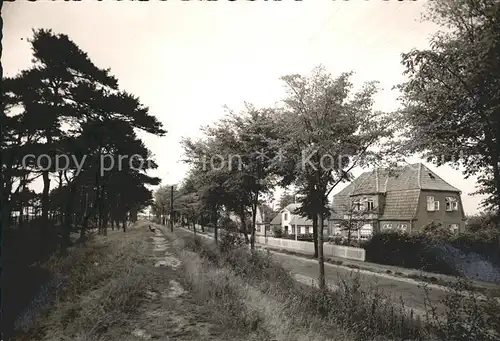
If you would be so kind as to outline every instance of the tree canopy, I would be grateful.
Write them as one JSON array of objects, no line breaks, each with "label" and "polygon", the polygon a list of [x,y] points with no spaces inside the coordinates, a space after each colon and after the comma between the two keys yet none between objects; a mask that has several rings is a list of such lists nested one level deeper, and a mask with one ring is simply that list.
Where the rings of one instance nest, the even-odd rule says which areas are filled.
[{"label": "tree canopy", "polygon": [[497,74],[500,67],[500,25],[499,21],[500,5],[496,0],[444,0],[431,2],[426,18],[440,24],[448,30],[434,34],[429,49],[415,50],[403,54],[402,62],[406,69],[405,73],[409,80],[398,87],[402,92],[401,128],[401,140],[397,142],[399,150],[406,155],[421,152],[424,157],[438,165],[449,164],[462,167],[465,176],[477,175],[479,179],[479,193],[488,195],[483,203],[485,207],[498,210],[500,206],[500,85]]},{"label": "tree canopy", "polygon": [[[91,220],[104,233],[108,222],[125,224],[128,215],[134,220],[138,210],[152,203],[152,195],[147,185],[159,185],[160,179],[146,174],[157,166],[151,153],[137,135],[136,129],[160,136],[166,133],[161,124],[136,97],[119,88],[117,80],[108,69],[101,69],[66,35],[42,29],[33,31],[33,37],[30,41],[33,54],[33,66],[12,77],[3,79],[3,100],[4,106],[2,132],[2,168],[4,179],[2,191],[2,222],[8,227],[13,209],[20,210],[21,220],[24,208],[32,196],[27,187],[35,178],[42,177],[44,186],[40,198],[42,231],[48,233],[50,224],[59,224],[65,241],[68,242],[69,231],[76,226],[81,226],[82,237]],[[51,186],[52,180],[57,180],[57,187]]]}]

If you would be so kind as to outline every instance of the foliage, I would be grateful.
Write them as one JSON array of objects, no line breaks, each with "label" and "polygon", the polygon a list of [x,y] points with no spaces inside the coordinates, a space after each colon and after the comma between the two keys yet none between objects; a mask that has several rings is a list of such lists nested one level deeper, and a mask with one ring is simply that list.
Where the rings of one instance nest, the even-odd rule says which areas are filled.
[{"label": "foliage", "polygon": [[294,194],[287,192],[289,191],[284,191],[281,196],[279,200],[279,208],[282,209],[283,209],[290,204],[294,203],[295,202],[295,198]]},{"label": "foliage", "polygon": [[372,238],[361,245],[366,251],[366,261],[377,263],[404,267],[414,269],[420,269],[426,271],[452,275],[458,275],[457,271],[443,259],[441,259],[435,248],[441,245],[449,245],[456,248],[465,253],[474,252],[490,260],[495,264],[500,265],[500,234],[486,236],[474,233],[468,233],[457,235],[451,235],[444,232],[440,234],[440,228],[434,226],[426,228],[422,233],[413,235],[397,232],[387,232],[374,234]]},{"label": "foliage", "polygon": [[[42,237],[49,233],[49,218],[60,225],[63,238],[61,245],[64,249],[69,242],[69,230],[80,225],[82,238],[92,220],[104,234],[109,221],[112,225],[122,222],[124,228],[128,216],[134,221],[138,211],[153,202],[151,192],[146,186],[159,184],[160,179],[146,175],[147,171],[157,167],[151,154],[137,134],[136,129],[160,136],[166,134],[161,124],[140,102],[138,98],[120,89],[116,78],[107,70],[97,67],[90,59],[68,36],[43,29],[34,31],[32,40],[33,65],[12,78],[4,78],[3,98],[5,111],[3,115],[2,163],[4,179],[2,191],[2,222],[8,227],[12,210],[29,205],[34,196],[29,193],[28,186],[34,179],[41,177],[44,185],[40,198],[43,226]],[[45,164],[38,164],[33,160],[42,155],[48,155]],[[23,158],[30,154],[34,157],[23,164]],[[58,181],[58,187],[51,186],[54,176]]]},{"label": "foliage", "polygon": [[499,22],[500,4],[494,0],[444,0],[431,2],[427,18],[436,22],[448,30],[434,35],[429,49],[421,50],[413,50],[403,55],[402,62],[406,69],[404,74],[410,79],[398,87],[402,91],[401,130],[401,139],[395,142],[394,150],[400,150],[404,155],[422,152],[424,157],[438,165],[448,163],[455,166],[462,166],[466,177],[477,175],[479,179],[479,194],[487,194],[487,199],[482,204],[497,211],[500,207],[500,135],[499,108],[500,88],[496,74],[500,68],[500,58],[498,52],[500,45],[500,27]]},{"label": "foliage", "polygon": [[373,110],[373,97],[377,91],[377,82],[368,82],[357,92],[353,92],[353,85],[350,80],[353,73],[344,73],[335,78],[319,66],[310,76],[290,75],[281,77],[288,89],[288,93],[284,100],[285,106],[282,110],[279,123],[281,142],[280,148],[285,152],[285,159],[281,163],[282,186],[293,182],[303,196],[301,200],[301,214],[311,219],[318,218],[314,222],[314,230],[318,235],[318,257],[320,261],[320,284],[324,284],[321,247],[323,239],[323,220],[331,214],[328,205],[328,195],[338,184],[351,179],[350,170],[356,166],[363,166],[375,161],[378,157],[373,148],[384,137],[390,137],[390,118],[384,114]]},{"label": "foliage", "polygon": [[274,140],[276,139],[272,116],[273,112],[267,109],[258,109],[248,104],[246,110],[240,113],[230,113],[222,120],[213,125],[203,128],[205,138],[195,141],[188,139],[183,140],[187,163],[191,165],[191,175],[198,178],[197,183],[205,185],[196,190],[205,203],[203,206],[209,210],[215,219],[222,207],[229,212],[233,212],[241,219],[241,231],[247,239],[248,230],[247,225],[248,217],[252,216],[251,241],[253,246],[257,208],[261,201],[262,196],[268,194],[274,187],[275,177],[272,161],[275,150]]}]

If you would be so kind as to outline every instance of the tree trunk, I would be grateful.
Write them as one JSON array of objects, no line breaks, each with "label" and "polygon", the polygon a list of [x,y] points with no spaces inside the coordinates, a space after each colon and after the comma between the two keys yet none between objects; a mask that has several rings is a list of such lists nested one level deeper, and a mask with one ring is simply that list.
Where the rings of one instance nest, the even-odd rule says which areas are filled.
[{"label": "tree trunk", "polygon": [[102,213],[102,227],[101,225],[102,232],[104,236],[107,236],[107,229],[109,213],[108,212],[109,208],[108,203],[106,192],[103,192],[103,196],[102,199],[103,201],[101,207],[103,212]]},{"label": "tree trunk", "polygon": [[326,286],[325,279],[324,255],[323,250],[323,241],[324,243],[323,229],[324,221],[322,213],[321,212],[318,216],[319,225],[318,228],[318,258],[319,272],[319,276],[318,283],[320,290],[324,290]]},{"label": "tree trunk", "polygon": [[239,216],[240,216],[241,224],[241,232],[242,232],[244,236],[245,242],[248,245],[250,242],[248,236],[248,232],[246,224],[246,218],[245,207],[241,208]]},{"label": "tree trunk", "polygon": [[76,182],[73,180],[72,184],[68,184],[68,197],[64,209],[63,224],[61,224],[62,228],[62,242],[61,247],[64,254],[71,243],[70,238],[70,232],[72,228],[73,205],[76,192]]},{"label": "tree trunk", "polygon": [[173,233],[174,223],[174,187],[172,184],[171,188],[170,207],[170,228],[172,233]]},{"label": "tree trunk", "polygon": [[255,244],[255,238],[256,222],[256,218],[258,203],[259,194],[258,190],[255,194],[253,203],[252,204],[252,225],[251,238],[251,242],[250,246],[251,250],[254,250]]},{"label": "tree trunk", "polygon": [[218,242],[218,234],[217,217],[217,210],[216,208],[212,214],[212,220],[214,228],[214,238],[216,245]]},{"label": "tree trunk", "polygon": [[98,195],[97,193],[93,204],[91,208],[86,210],[86,213],[84,217],[80,232],[80,238],[85,238],[85,233],[88,228],[88,223],[90,218],[97,206],[98,202]]},{"label": "tree trunk", "polygon": [[493,173],[493,177],[495,185],[496,188],[494,201],[496,206],[495,209],[498,212],[500,212],[500,161],[498,157],[496,157],[496,163],[494,160],[492,163]]},{"label": "tree trunk", "polygon": [[319,216],[315,215],[312,220],[313,220],[313,235],[314,253],[314,258],[318,258],[318,217]]},{"label": "tree trunk", "polygon": [[48,214],[49,206],[49,202],[50,180],[49,173],[48,171],[44,171],[42,175],[43,181],[42,202],[42,221],[44,225],[41,229],[46,230],[48,227],[49,219]]}]

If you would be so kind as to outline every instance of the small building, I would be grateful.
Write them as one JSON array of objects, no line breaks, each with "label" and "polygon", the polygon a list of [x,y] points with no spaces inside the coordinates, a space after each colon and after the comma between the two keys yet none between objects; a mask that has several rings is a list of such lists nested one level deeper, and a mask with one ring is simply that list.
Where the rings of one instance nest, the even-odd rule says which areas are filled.
[{"label": "small building", "polygon": [[270,223],[271,227],[275,229],[279,227],[284,234],[300,234],[298,235],[313,234],[313,224],[312,220],[303,217],[298,214],[297,211],[301,204],[297,203],[293,203],[288,205],[280,211]]}]

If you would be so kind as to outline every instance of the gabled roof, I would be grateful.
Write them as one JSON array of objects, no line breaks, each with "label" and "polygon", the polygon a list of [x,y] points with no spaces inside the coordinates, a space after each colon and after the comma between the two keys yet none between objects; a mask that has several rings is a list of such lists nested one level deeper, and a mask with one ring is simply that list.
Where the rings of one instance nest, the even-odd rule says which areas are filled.
[{"label": "gabled roof", "polygon": [[456,192],[460,192],[460,190],[445,181],[435,173],[421,163],[416,163],[390,170],[388,169],[378,168],[372,171],[364,172],[339,193],[336,195],[356,195],[380,193],[384,193],[392,191],[417,189]]},{"label": "gabled roof", "polygon": [[271,220],[270,225],[281,225],[282,220],[282,216],[281,212],[279,213]]},{"label": "gabled roof", "polygon": [[312,226],[313,224],[312,220],[306,218],[295,214],[293,215],[292,216],[292,220],[291,218],[290,225],[291,225]]},{"label": "gabled roof", "polygon": [[287,205],[285,208],[280,211],[281,213],[283,210],[287,210],[292,214],[296,214],[296,210],[300,208],[301,204],[299,203],[294,203]]},{"label": "gabled roof", "polygon": [[282,214],[284,210],[285,210],[289,211],[291,215],[290,224],[293,225],[311,225],[312,227],[312,220],[310,220],[299,215],[296,211],[302,205],[299,203],[293,203],[288,205],[278,213],[270,223],[272,225],[281,225],[282,221]]},{"label": "gabled roof", "polygon": [[418,205],[420,193],[421,189],[412,189],[405,191],[395,191],[387,192],[385,198],[385,203],[383,213],[379,219],[382,220],[411,220],[416,216]]},{"label": "gabled roof", "polygon": [[351,203],[352,197],[378,193],[385,194],[385,203],[383,213],[379,219],[384,220],[395,220],[400,219],[409,220],[415,217],[417,210],[418,201],[421,190],[446,191],[460,193],[458,189],[449,184],[421,163],[417,163],[397,168],[392,170],[382,169],[377,169],[363,173],[343,190],[334,196],[332,204],[332,219],[341,219],[343,214]]}]

